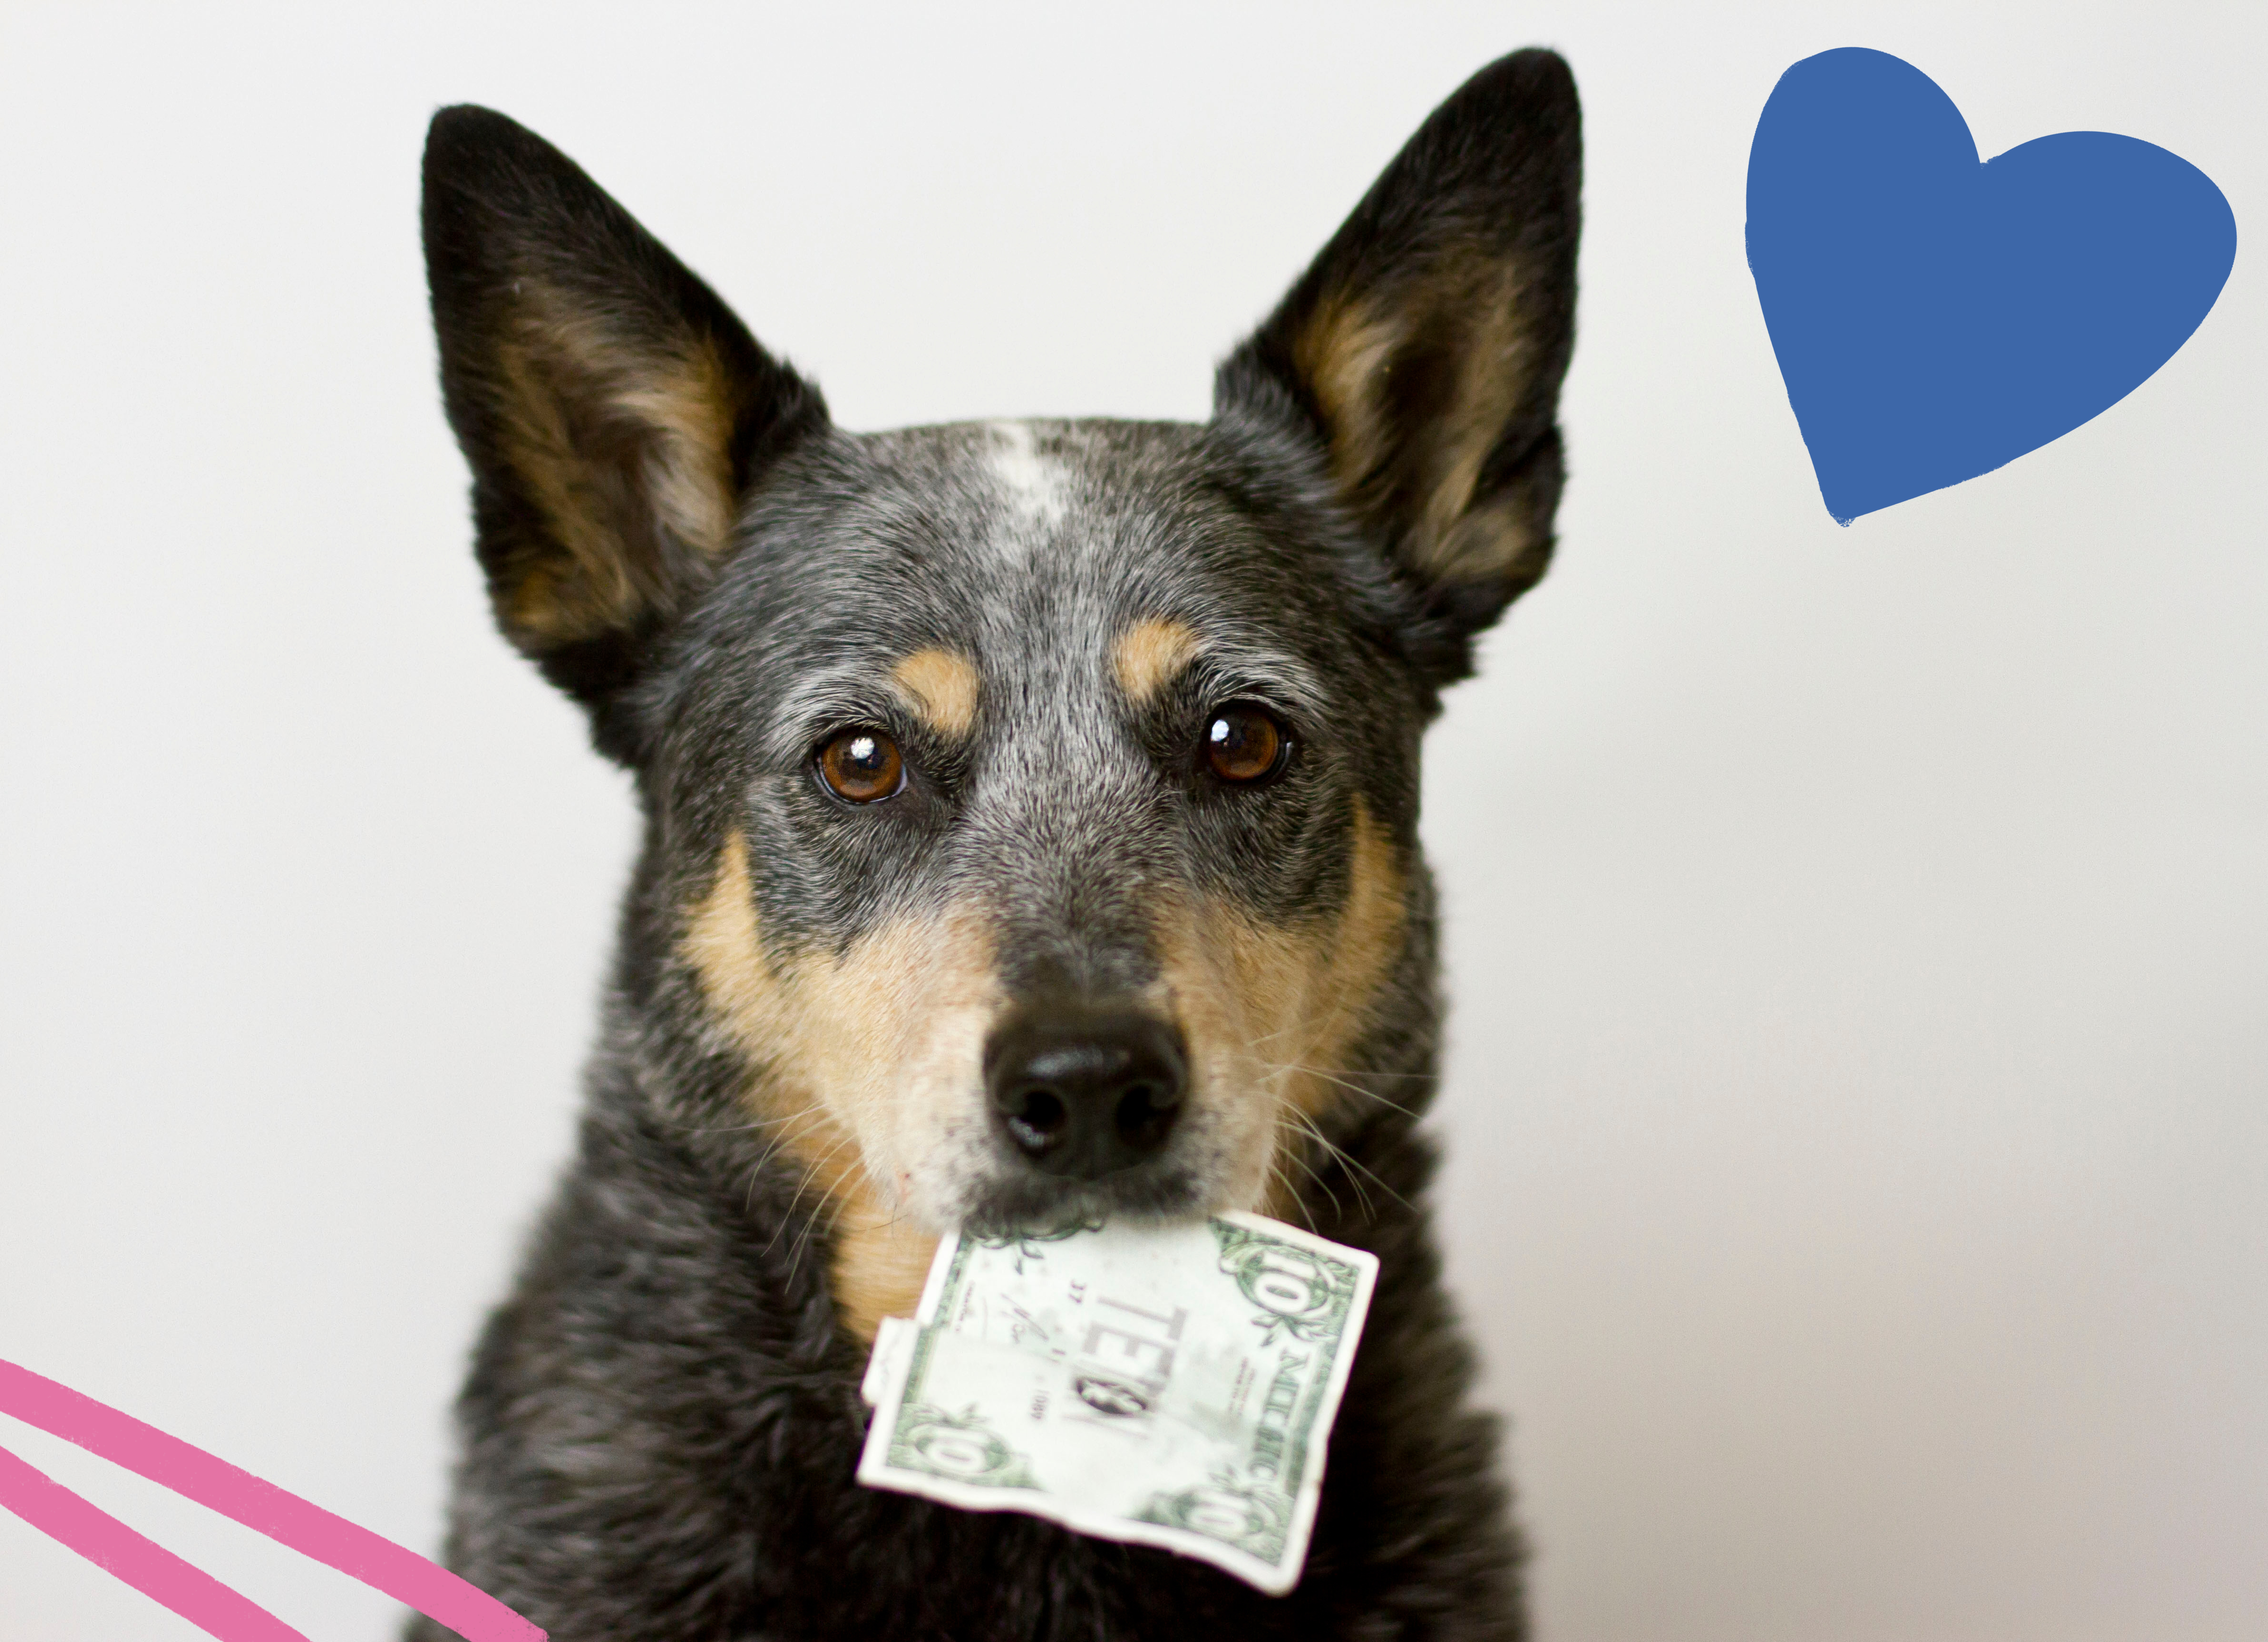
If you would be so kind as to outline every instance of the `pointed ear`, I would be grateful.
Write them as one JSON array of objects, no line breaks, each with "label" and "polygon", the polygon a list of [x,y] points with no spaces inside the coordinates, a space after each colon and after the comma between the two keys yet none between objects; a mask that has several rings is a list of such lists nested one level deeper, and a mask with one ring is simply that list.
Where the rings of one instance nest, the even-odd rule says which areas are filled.
[{"label": "pointed ear", "polygon": [[1556,403],[1572,346],[1580,181],[1580,106],[1570,70],[1555,53],[1528,49],[1480,71],[1426,120],[1270,317],[1222,366],[1216,382],[1217,416],[1288,423],[1320,445],[1338,496],[1417,597],[1422,613],[1418,649],[1440,683],[1469,671],[1470,638],[1542,575],[1553,549],[1552,521],[1565,473]]},{"label": "pointed ear", "polygon": [[447,415],[473,473],[476,545],[502,631],[553,680],[595,709],[605,742],[607,701],[637,673],[646,644],[711,577],[732,549],[741,500],[767,462],[828,420],[820,394],[762,351],[718,297],[558,150],[509,119],[484,108],[444,108],[430,128],[423,168],[423,238]]}]

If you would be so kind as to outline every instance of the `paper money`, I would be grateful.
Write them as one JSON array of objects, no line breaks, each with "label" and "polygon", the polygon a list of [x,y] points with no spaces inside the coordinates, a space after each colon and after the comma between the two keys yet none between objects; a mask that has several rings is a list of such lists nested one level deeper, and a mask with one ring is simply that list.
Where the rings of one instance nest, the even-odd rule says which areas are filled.
[{"label": "paper money", "polygon": [[1299,1579],[1320,1492],[1327,1443],[1375,1279],[1376,1258],[1259,1216],[1231,1213],[1184,1227],[1086,1226],[1047,1236],[945,1239],[914,1319],[884,1319],[862,1389],[875,1411],[857,1474],[860,1482],[975,1509],[1025,1511],[1105,1538],[1164,1547],[1216,1565],[1273,1594],[1291,1590]]}]

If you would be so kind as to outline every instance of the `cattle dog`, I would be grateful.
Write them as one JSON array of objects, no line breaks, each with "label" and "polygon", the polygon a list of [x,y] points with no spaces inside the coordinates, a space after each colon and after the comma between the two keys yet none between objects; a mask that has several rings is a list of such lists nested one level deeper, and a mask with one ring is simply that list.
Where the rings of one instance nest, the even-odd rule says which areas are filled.
[{"label": "cattle dog", "polygon": [[[1425,1207],[1439,1027],[1434,892],[1418,844],[1420,737],[1484,629],[1545,571],[1565,470],[1556,403],[1572,343],[1580,165],[1579,101],[1562,59],[1530,49],[1484,69],[1429,117],[1265,321],[1219,366],[1210,421],[1003,421],[861,435],[574,163],[507,117],[472,106],[440,111],[424,151],[423,226],[446,415],[470,466],[476,549],[503,634],[588,714],[596,748],[632,772],[643,819],[572,1161],[476,1351],[461,1397],[448,1564],[563,1642],[1506,1638],[1524,1635],[1519,1543]],[[1305,1576],[1279,1597],[1174,1554],[858,1486],[861,1372],[880,1317],[910,1315],[940,1233],[1191,1218],[1230,1208],[1271,1213],[1378,1256],[1377,1294],[1345,1393]]]}]

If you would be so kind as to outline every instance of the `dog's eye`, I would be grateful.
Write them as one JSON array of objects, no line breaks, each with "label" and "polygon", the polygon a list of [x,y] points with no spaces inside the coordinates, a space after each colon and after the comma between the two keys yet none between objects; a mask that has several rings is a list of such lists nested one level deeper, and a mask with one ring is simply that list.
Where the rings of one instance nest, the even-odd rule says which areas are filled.
[{"label": "dog's eye", "polygon": [[1289,731],[1270,711],[1252,703],[1233,703],[1217,710],[1209,721],[1204,737],[1204,757],[1212,774],[1227,783],[1248,786],[1265,781],[1282,773],[1292,745]]},{"label": "dog's eye", "polygon": [[870,803],[894,796],[905,786],[905,765],[895,742],[879,729],[862,728],[842,731],[823,745],[815,757],[821,778],[836,795],[854,803]]}]

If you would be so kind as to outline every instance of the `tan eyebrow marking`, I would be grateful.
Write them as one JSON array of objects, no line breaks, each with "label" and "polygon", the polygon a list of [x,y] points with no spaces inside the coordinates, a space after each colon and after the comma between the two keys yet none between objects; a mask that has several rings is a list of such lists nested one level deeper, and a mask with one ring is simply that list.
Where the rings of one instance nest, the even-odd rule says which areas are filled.
[{"label": "tan eyebrow marking", "polygon": [[1113,648],[1112,668],[1121,687],[1134,705],[1145,705],[1193,660],[1203,648],[1198,634],[1179,620],[1151,619],[1136,623],[1119,636]]},{"label": "tan eyebrow marking", "polygon": [[975,722],[980,679],[974,663],[959,654],[932,646],[901,657],[891,671],[894,680],[909,698],[916,711],[935,729],[956,737],[967,734]]}]

